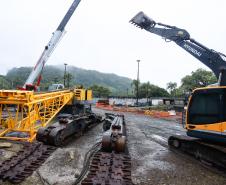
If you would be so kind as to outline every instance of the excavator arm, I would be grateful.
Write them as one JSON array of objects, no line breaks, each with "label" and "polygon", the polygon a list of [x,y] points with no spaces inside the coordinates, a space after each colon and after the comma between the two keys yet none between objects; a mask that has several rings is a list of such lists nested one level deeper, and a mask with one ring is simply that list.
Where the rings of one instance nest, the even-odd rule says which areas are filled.
[{"label": "excavator arm", "polygon": [[208,48],[200,43],[191,38],[190,39],[190,34],[184,29],[177,28],[177,27],[155,22],[155,21],[147,16],[142,12],[139,12],[135,17],[130,20],[131,23],[140,28],[152,33],[160,36],[167,41],[172,41],[174,42],[189,53],[200,61],[205,65],[210,68],[218,79],[219,85],[224,86],[226,85],[226,60],[223,58],[226,58],[224,54],[220,53]]}]

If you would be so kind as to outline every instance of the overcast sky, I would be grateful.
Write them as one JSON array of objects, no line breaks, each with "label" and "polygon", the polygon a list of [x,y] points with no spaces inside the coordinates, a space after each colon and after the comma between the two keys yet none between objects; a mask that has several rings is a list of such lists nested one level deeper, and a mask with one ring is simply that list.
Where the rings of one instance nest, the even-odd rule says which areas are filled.
[{"label": "overcast sky", "polygon": [[[199,68],[203,68],[208,69],[204,65],[190,55],[174,43],[167,43],[158,36],[139,29],[128,22],[138,11],[143,11],[149,16],[156,21],[186,29],[194,39],[208,47],[226,54],[226,22],[225,24],[226,13],[225,9],[226,5],[226,0],[217,0],[213,1],[207,0],[191,0],[187,1],[177,0],[160,0],[156,1],[150,0],[81,0],[80,4],[66,27],[67,32],[55,50],[47,64],[51,65],[67,63],[80,68],[97,70],[102,72],[113,73],[135,79],[137,70],[137,59],[141,59],[140,68],[140,78],[142,82],[149,81],[164,88],[169,81],[180,83],[180,79],[186,75]],[[34,66],[47,43],[71,4],[73,0],[0,0],[0,74],[6,74],[11,67]]]}]

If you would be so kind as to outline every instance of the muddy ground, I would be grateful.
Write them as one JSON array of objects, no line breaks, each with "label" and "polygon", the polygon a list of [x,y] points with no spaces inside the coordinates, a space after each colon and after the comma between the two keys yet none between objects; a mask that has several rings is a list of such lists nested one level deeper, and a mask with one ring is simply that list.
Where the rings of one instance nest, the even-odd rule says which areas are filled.
[{"label": "muddy ground", "polygon": [[[139,185],[197,185],[221,185],[226,184],[226,178],[221,174],[206,168],[202,164],[191,158],[183,155],[180,155],[168,150],[167,141],[168,136],[175,134],[185,134],[185,131],[180,124],[174,121],[155,119],[147,116],[129,113],[125,113],[126,123],[127,123],[128,145],[129,151],[132,158],[132,177],[134,184]],[[58,185],[72,185],[79,174],[81,170],[85,154],[96,142],[100,141],[103,134],[102,125],[98,125],[79,138],[70,142],[67,146],[59,148],[53,153],[41,167],[28,178],[20,185],[41,185],[45,184]],[[7,149],[11,151],[3,150],[0,151],[0,162],[14,153],[20,146],[17,145]],[[100,114],[104,114],[105,111],[98,109],[94,109],[94,111]],[[10,183],[4,182],[0,182],[0,184],[7,185]]]}]

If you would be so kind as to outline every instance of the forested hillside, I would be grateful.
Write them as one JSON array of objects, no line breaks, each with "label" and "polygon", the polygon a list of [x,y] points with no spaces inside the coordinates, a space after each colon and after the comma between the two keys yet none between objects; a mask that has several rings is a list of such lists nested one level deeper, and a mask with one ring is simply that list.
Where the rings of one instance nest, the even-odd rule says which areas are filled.
[{"label": "forested hillside", "polygon": [[[87,70],[71,66],[67,66],[67,73],[69,73],[70,79],[69,77],[70,86],[81,84],[85,87],[89,87],[94,85],[98,85],[103,86],[109,88],[112,93],[115,94],[126,94],[127,90],[131,88],[131,84],[132,80],[128,78],[119,76],[114,74],[102,73],[97,71],[91,70]],[[63,83],[64,79],[64,66],[46,66],[43,72],[41,84],[41,88],[42,90],[46,90],[50,84],[57,83]],[[28,67],[21,67],[19,68],[14,68],[9,71],[6,76],[6,80],[7,79],[11,82],[11,86],[15,87],[22,86],[29,74],[32,68]]]},{"label": "forested hillside", "polygon": [[[95,97],[119,96],[124,97],[122,96],[136,97],[137,93],[137,81],[130,79],[126,77],[122,77],[115,74],[102,73],[97,71],[91,70],[87,70],[79,68],[72,66],[68,66],[66,76],[66,88],[68,85],[68,81],[70,87],[77,85],[82,85],[86,88],[92,88]],[[185,93],[194,89],[198,87],[204,87],[210,84],[216,83],[217,79],[212,72],[201,69],[196,69],[198,70],[194,71],[189,75],[187,75],[181,79],[181,84],[179,85],[175,82],[168,82],[166,89],[160,87],[149,82],[138,82],[139,90],[139,98],[156,97],[170,96],[175,97],[183,97]],[[26,80],[32,69],[29,67],[21,67],[19,68],[14,68],[9,71],[6,76],[0,75],[0,89],[15,89],[22,86]],[[41,90],[47,90],[49,85],[56,83],[64,84],[64,66],[63,65],[59,66],[46,66],[43,72],[41,84]]]}]

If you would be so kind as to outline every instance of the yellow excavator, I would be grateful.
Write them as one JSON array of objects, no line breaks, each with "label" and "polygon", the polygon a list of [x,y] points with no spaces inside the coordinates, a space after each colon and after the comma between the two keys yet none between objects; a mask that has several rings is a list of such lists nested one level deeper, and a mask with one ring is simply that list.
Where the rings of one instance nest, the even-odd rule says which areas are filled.
[{"label": "yellow excavator", "polygon": [[207,163],[220,169],[226,170],[226,97],[226,55],[208,48],[200,43],[191,38],[189,33],[184,29],[177,28],[177,27],[155,22],[154,20],[150,18],[142,12],[140,12],[129,21],[136,26],[149,32],[160,36],[167,41],[172,41],[189,53],[205,65],[210,68],[218,79],[217,83],[207,87],[195,89],[190,95],[186,111],[185,127],[187,131],[187,136],[182,136],[176,135],[168,137],[168,143],[171,148],[187,153]]}]

